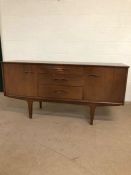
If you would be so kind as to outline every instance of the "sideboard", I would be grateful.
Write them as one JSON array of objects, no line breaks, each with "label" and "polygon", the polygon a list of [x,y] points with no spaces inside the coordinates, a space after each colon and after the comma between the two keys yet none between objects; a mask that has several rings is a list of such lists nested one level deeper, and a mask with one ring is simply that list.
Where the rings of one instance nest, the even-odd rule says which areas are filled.
[{"label": "sideboard", "polygon": [[80,104],[88,105],[90,109],[90,124],[93,125],[94,116],[96,107],[99,106],[112,105],[110,106],[119,105],[124,105],[126,87],[128,70],[129,66],[122,64],[111,64],[83,63],[51,62],[42,62],[20,61],[9,61],[7,62],[2,62],[3,77],[4,83],[4,95],[9,97],[26,100],[28,103],[29,114],[29,118],[32,118],[32,113],[33,101],[37,101],[40,103],[40,107],[42,107],[42,101]]}]

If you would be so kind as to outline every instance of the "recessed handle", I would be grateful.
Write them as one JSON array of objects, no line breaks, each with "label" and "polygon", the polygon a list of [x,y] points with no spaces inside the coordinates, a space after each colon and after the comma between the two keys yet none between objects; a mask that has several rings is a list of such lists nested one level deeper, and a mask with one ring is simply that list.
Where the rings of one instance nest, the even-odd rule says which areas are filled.
[{"label": "recessed handle", "polygon": [[23,65],[23,69],[24,73],[28,74],[29,73],[33,73],[32,66],[28,65]]},{"label": "recessed handle", "polygon": [[61,78],[54,78],[55,81],[69,81],[67,79]]},{"label": "recessed handle", "polygon": [[54,93],[61,94],[65,93],[64,94],[67,92],[63,90],[55,90]]},{"label": "recessed handle", "polygon": [[24,73],[28,74],[29,73],[34,73],[31,71],[24,71]]},{"label": "recessed handle", "polygon": [[94,74],[93,74],[88,74],[89,77],[92,77],[97,78],[101,76]]},{"label": "recessed handle", "polygon": [[54,70],[60,71],[64,71],[66,69],[59,67],[53,69],[56,69]]}]

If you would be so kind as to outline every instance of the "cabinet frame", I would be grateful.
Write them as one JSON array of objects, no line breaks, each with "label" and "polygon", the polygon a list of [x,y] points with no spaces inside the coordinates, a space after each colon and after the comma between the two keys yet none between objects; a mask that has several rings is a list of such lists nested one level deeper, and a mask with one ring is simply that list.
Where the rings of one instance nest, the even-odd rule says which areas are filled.
[{"label": "cabinet frame", "polygon": [[[88,105],[90,109],[90,124],[93,125],[94,116],[95,114],[95,110],[97,106],[115,106],[124,105],[127,80],[128,70],[129,66],[122,64],[87,64],[89,63],[84,64],[56,63],[57,64],[51,63],[42,63],[34,62],[36,63],[28,62],[2,62],[2,67],[4,90],[4,95],[10,97],[18,99],[26,100],[28,104],[29,114],[29,118],[32,118],[33,101],[38,101],[40,104],[40,108],[42,108],[42,101],[47,102],[68,103]],[[49,93],[56,90],[60,94],[51,96],[46,95],[47,91],[49,87],[51,87]],[[43,79],[43,85],[41,82],[40,75]],[[52,75],[54,78],[56,75],[56,80],[52,79]],[[68,93],[66,98],[66,94],[62,95],[64,92]],[[39,87],[42,86],[41,93]],[[47,80],[49,76],[49,81]],[[58,79],[60,81],[55,81]],[[62,90],[62,85],[64,87]],[[77,94],[75,98],[75,93]],[[68,91],[65,89],[68,88]],[[44,94],[44,90],[46,91]],[[77,93],[79,89],[78,94]]]}]

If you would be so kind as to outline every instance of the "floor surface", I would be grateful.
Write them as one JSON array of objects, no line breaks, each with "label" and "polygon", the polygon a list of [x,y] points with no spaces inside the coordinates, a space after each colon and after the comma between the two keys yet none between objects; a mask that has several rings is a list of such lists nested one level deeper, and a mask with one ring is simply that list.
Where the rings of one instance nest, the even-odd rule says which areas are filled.
[{"label": "floor surface", "polygon": [[88,107],[75,105],[48,103],[43,103],[43,108],[39,110],[39,104],[35,102],[34,105],[33,120],[28,119],[27,106],[25,101],[18,100],[4,97],[2,93],[0,95],[0,175],[130,175],[131,173],[131,104],[126,104],[125,106],[115,107],[101,107],[96,110],[94,125],[90,126],[88,123],[89,112]]}]

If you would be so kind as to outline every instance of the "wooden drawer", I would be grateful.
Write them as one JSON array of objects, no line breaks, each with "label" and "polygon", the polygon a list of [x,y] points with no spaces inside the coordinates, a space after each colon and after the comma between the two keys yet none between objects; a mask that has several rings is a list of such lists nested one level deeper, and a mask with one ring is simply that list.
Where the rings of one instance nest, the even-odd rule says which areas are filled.
[{"label": "wooden drawer", "polygon": [[83,67],[79,66],[62,65],[39,65],[38,67],[37,65],[37,70],[39,73],[52,74],[69,74],[78,75],[82,75],[83,73]]},{"label": "wooden drawer", "polygon": [[68,87],[64,86],[46,86],[40,85],[38,89],[38,96],[48,98],[63,99],[75,99],[73,100],[77,99],[81,100],[82,98],[82,87],[72,87],[66,86]]},{"label": "wooden drawer", "polygon": [[77,76],[75,75],[57,74],[58,75],[54,74],[53,75],[47,74],[41,74],[43,73],[39,74],[39,84],[43,84],[52,85],[50,84],[55,85],[59,85],[74,86],[83,86],[84,82],[84,81],[83,77],[82,77],[78,75]]}]

